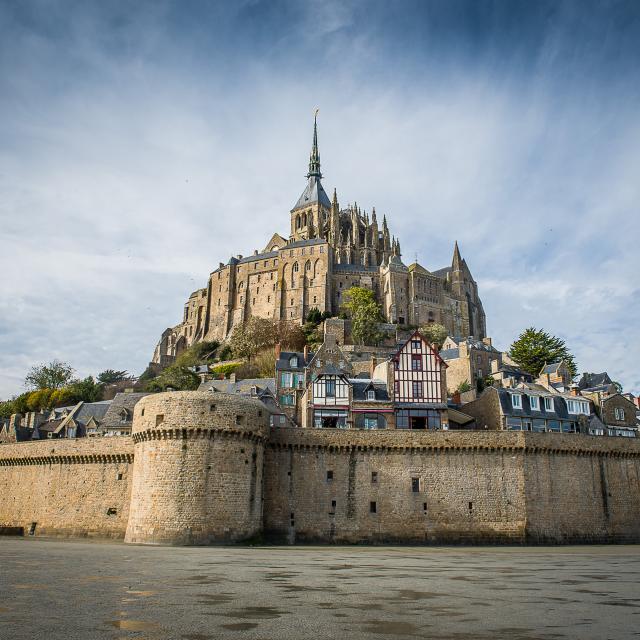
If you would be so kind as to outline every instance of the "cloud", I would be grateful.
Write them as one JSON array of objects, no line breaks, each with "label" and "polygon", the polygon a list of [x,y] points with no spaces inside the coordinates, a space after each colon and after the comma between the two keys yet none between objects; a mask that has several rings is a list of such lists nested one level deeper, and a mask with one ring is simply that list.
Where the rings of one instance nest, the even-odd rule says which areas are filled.
[{"label": "cloud", "polygon": [[188,10],[178,3],[100,4],[43,2],[0,8],[0,240],[0,397],[18,392],[29,365],[56,357],[71,362],[82,376],[109,368],[143,371],[162,329],[179,321],[183,303],[221,261],[262,248],[274,230],[287,234],[290,209],[304,187],[312,110],[320,106],[320,148],[327,191],[336,185],[341,203],[353,202],[386,215],[405,256],[433,270],[449,263],[456,238],[477,280],[494,340],[505,348],[526,325],[541,326],[566,339],[583,370],[605,370],[639,393],[640,376],[637,372],[640,257],[637,253],[640,152],[637,9],[623,2],[607,11],[595,4],[591,15],[579,4],[514,3],[510,12],[502,2],[470,15],[464,3],[406,5],[391,13],[385,3],[194,3]]}]

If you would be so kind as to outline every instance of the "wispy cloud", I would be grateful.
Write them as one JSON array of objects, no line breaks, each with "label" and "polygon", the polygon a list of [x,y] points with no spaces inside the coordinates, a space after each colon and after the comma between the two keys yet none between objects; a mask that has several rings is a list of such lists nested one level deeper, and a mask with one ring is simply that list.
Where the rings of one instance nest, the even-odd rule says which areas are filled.
[{"label": "wispy cloud", "polygon": [[0,208],[1,219],[0,398],[18,391],[29,365],[56,357],[70,361],[83,375],[110,367],[142,371],[163,328],[179,321],[183,302],[192,290],[205,284],[208,272],[231,255],[261,248],[274,230],[288,231],[288,212],[304,185],[312,109],[320,106],[321,153],[327,189],[336,186],[341,200],[386,213],[393,231],[400,237],[405,258],[435,269],[449,262],[456,238],[480,286],[490,330],[498,344],[507,347],[521,329],[532,324],[560,334],[575,352],[582,370],[607,370],[629,388],[640,392],[638,321],[640,310],[638,239],[640,228],[640,84],[638,80],[640,13],[634,3],[399,3],[287,3],[79,3],[4,3],[0,10]]}]

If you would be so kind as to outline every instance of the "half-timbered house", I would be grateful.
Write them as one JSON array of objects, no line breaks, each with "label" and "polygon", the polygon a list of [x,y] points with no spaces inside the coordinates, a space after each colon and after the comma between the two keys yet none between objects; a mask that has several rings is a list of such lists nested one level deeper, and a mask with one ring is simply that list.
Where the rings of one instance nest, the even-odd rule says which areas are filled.
[{"label": "half-timbered house", "polygon": [[397,429],[433,429],[448,428],[447,417],[446,363],[440,356],[436,348],[429,343],[419,332],[414,332],[410,338],[401,346],[391,360],[393,380],[393,396]]}]

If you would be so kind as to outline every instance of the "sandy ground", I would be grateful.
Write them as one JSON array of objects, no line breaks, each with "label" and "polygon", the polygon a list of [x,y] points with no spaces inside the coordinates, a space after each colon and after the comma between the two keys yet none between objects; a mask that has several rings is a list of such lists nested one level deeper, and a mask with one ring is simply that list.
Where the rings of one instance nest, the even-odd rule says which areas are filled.
[{"label": "sandy ground", "polygon": [[448,640],[616,639],[640,638],[640,546],[524,547],[338,547],[179,548],[131,546],[120,544],[0,538],[0,639],[176,638],[182,640],[203,640],[225,638],[268,640],[350,638],[358,639],[421,638]]}]

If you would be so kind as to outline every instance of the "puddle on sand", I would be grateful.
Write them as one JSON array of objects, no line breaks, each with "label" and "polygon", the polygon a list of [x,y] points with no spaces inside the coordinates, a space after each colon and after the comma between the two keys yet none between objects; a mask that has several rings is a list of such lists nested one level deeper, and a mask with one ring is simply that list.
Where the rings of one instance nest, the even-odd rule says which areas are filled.
[{"label": "puddle on sand", "polygon": [[247,607],[243,609],[217,614],[224,617],[228,617],[244,619],[273,619],[281,617],[283,615],[290,613],[289,611],[282,611],[274,607],[261,607],[257,606],[255,607]]},{"label": "puddle on sand", "polygon": [[211,605],[221,604],[225,604],[230,602],[234,600],[234,596],[226,594],[198,594],[200,604]]},{"label": "puddle on sand", "polygon": [[226,624],[222,625],[222,627],[229,630],[242,631],[253,629],[259,625],[256,623],[232,623],[230,624]]},{"label": "puddle on sand", "polygon": [[410,623],[397,621],[368,621],[363,629],[368,633],[386,635],[393,635],[397,636],[402,635],[418,635],[418,627],[415,625]]},{"label": "puddle on sand", "polygon": [[151,631],[160,630],[160,625],[149,622],[137,620],[117,620],[113,621],[108,621],[105,623],[119,629],[129,631]]}]

